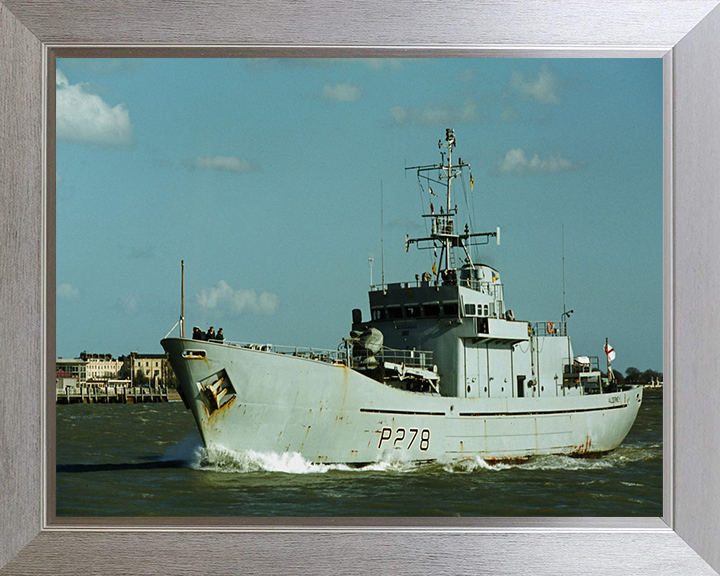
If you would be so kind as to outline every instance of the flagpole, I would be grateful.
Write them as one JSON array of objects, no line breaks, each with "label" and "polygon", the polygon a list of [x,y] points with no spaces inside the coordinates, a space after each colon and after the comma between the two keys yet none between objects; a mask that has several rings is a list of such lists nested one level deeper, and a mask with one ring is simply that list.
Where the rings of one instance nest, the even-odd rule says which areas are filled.
[{"label": "flagpole", "polygon": [[611,349],[609,346],[608,338],[607,337],[604,350],[606,355],[608,380],[610,384],[615,381],[614,375],[612,371],[611,364],[611,359],[610,357]]},{"label": "flagpole", "polygon": [[608,352],[608,348],[609,342],[607,337],[606,340],[604,349],[606,356],[606,369],[608,377],[609,380],[610,378],[610,361]]}]

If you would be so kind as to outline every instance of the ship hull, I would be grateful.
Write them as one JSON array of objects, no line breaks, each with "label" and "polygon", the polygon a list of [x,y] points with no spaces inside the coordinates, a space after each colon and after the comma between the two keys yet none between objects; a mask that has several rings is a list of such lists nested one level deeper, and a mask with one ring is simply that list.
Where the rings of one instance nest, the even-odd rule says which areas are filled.
[{"label": "ship hull", "polygon": [[274,453],[299,452],[308,462],[360,464],[386,460],[415,461],[449,460],[476,456],[489,461],[526,458],[545,454],[589,455],[611,451],[624,439],[633,424],[642,400],[642,386],[604,394],[526,398],[461,398],[405,391],[382,384],[340,364],[228,345],[170,337],[162,341],[176,375],[184,401],[193,414],[205,446],[219,445],[232,450]]}]

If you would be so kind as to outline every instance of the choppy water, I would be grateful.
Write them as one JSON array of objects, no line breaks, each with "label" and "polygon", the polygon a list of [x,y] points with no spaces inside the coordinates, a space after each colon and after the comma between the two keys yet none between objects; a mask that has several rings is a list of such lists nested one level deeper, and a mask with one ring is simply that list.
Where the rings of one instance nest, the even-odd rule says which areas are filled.
[{"label": "choppy water", "polygon": [[646,396],[634,427],[620,448],[599,459],[582,459],[559,456],[536,457],[523,464],[486,465],[481,459],[419,465],[383,462],[357,469],[344,466],[310,464],[294,453],[280,456],[203,448],[190,413],[180,403],[112,405],[62,405],[57,407],[57,516],[392,516],[662,516],[662,396]]}]

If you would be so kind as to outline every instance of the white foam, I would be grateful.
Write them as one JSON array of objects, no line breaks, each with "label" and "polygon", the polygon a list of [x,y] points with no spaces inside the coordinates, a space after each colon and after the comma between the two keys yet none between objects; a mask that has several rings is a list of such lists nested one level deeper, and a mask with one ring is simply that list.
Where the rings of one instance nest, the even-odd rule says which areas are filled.
[{"label": "white foam", "polygon": [[519,465],[522,469],[529,470],[584,470],[610,468],[616,464],[606,457],[594,459],[588,458],[580,458],[562,455],[548,455],[546,456],[537,456],[531,459],[526,463]]},{"label": "white foam", "polygon": [[520,470],[536,471],[541,470],[585,470],[602,469],[625,465],[662,455],[662,449],[650,448],[622,447],[614,452],[596,459],[581,458],[559,455],[536,456],[523,463],[502,462],[489,463],[479,456],[472,456],[427,463],[409,462],[393,451],[383,454],[381,460],[359,467],[353,467],[346,464],[327,464],[312,462],[306,459],[299,452],[275,453],[265,453],[253,451],[235,451],[218,444],[205,448],[196,434],[190,434],[176,445],[168,449],[162,460],[180,460],[197,470],[201,470],[234,473],[273,472],[292,474],[321,474],[333,471],[354,473],[379,472],[400,474],[418,472],[475,473]]},{"label": "white foam", "polygon": [[443,470],[450,473],[466,473],[475,472],[481,470],[497,471],[509,468],[511,465],[503,463],[490,464],[479,456],[473,456],[439,462],[437,463],[442,465]]},{"label": "white foam", "polygon": [[312,463],[303,458],[299,452],[289,452],[280,454],[255,452],[251,450],[245,451],[235,451],[220,445],[212,445],[199,451],[199,459],[193,467],[204,470],[241,473],[264,471],[294,474],[325,473],[331,470],[339,470],[350,469],[344,465],[333,465]]},{"label": "white foam", "polygon": [[417,464],[408,462],[391,454],[384,455],[384,459],[360,467],[343,464],[329,464],[310,462],[297,452],[278,453],[263,453],[250,450],[246,451],[236,451],[217,444],[206,448],[200,447],[195,451],[195,457],[191,465],[195,469],[223,472],[240,473],[257,472],[261,471],[294,474],[309,474],[326,473],[330,471],[337,471],[353,473],[362,472],[390,472],[401,473],[417,470]]}]

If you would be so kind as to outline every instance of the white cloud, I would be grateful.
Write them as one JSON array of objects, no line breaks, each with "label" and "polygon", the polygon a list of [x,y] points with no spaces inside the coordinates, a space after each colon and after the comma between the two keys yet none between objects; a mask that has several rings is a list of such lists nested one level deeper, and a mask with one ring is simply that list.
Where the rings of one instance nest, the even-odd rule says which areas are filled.
[{"label": "white cloud", "polygon": [[132,140],[132,127],[127,107],[122,103],[112,107],[96,94],[89,92],[86,85],[80,84],[71,85],[61,70],[56,69],[56,136],[58,140],[76,143],[93,143],[113,145],[120,145],[129,144]]},{"label": "white cloud", "polygon": [[216,309],[226,313],[239,314],[245,312],[249,312],[257,314],[272,314],[276,311],[279,301],[278,296],[272,293],[264,292],[258,295],[254,289],[247,290],[241,289],[236,290],[229,286],[225,281],[221,280],[216,287],[202,290],[197,296],[198,305],[207,309]]},{"label": "white cloud", "polygon": [[184,163],[194,169],[207,169],[225,171],[237,173],[246,173],[256,171],[258,167],[246,159],[234,157],[217,156],[215,157],[197,157]]},{"label": "white cloud", "polygon": [[79,289],[72,285],[68,283],[62,283],[57,286],[56,293],[56,297],[68,300],[77,299],[80,294]]},{"label": "white cloud", "polygon": [[557,90],[559,83],[557,77],[547,64],[543,64],[539,71],[536,79],[527,78],[526,74],[521,71],[513,71],[511,79],[511,87],[522,94],[542,103],[559,103],[560,101],[557,95]]},{"label": "white cloud", "polygon": [[136,312],[138,307],[138,301],[136,297],[130,296],[124,296],[119,298],[117,302],[120,309],[123,313],[128,314],[132,314]]},{"label": "white cloud", "polygon": [[333,86],[325,85],[321,93],[321,97],[341,102],[349,102],[357,100],[362,94],[361,89],[354,85],[346,83],[341,83]]},{"label": "white cloud", "polygon": [[548,156],[541,159],[537,153],[529,160],[523,148],[510,149],[498,163],[498,169],[502,174],[519,175],[543,173],[553,173],[571,170],[579,168],[581,165],[563,157],[559,154]]},{"label": "white cloud", "polygon": [[437,126],[449,126],[456,123],[469,122],[475,122],[480,120],[481,116],[477,109],[476,103],[473,100],[467,99],[460,109],[454,106],[428,106],[421,108],[408,108],[401,106],[396,106],[390,109],[390,114],[395,124],[408,125]]}]

